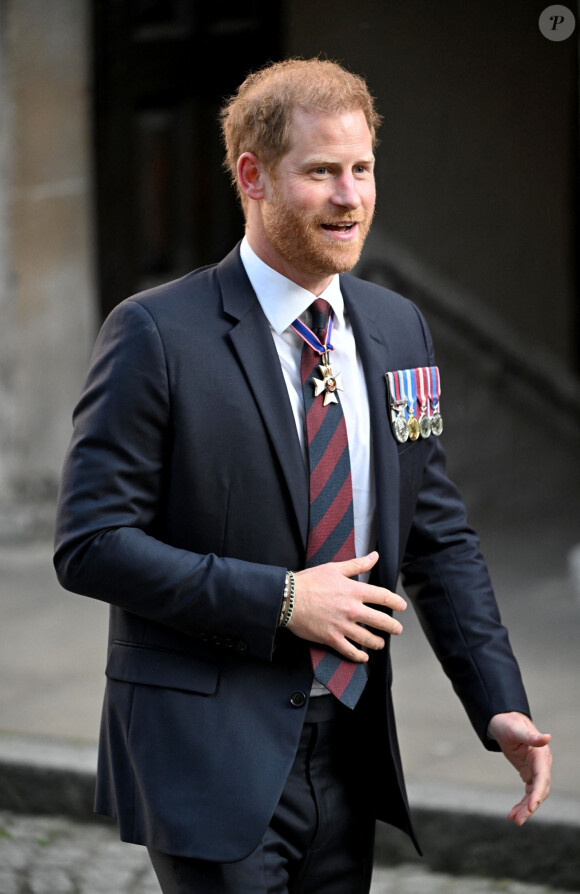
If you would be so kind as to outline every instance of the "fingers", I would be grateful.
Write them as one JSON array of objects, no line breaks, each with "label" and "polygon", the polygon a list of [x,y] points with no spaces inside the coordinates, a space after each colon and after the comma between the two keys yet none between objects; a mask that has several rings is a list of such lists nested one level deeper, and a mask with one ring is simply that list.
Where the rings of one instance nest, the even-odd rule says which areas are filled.
[{"label": "fingers", "polygon": [[407,607],[407,602],[401,596],[394,592],[378,587],[366,584],[360,584],[366,589],[362,595],[362,601],[368,605],[378,605],[390,608],[397,611],[405,611]]},{"label": "fingers", "polygon": [[[357,662],[367,662],[369,658],[368,652],[362,650],[379,651],[385,647],[385,639],[357,623],[351,622],[343,625],[328,638],[327,644],[344,657]],[[387,615],[379,612],[381,619],[386,618],[391,624],[394,633],[400,632],[402,626]]]},{"label": "fingers", "polygon": [[295,597],[293,614],[288,624],[289,631],[302,638],[329,646],[351,661],[366,662],[369,658],[363,649],[378,650],[384,648],[384,634],[399,635],[402,631],[402,625],[387,612],[380,610],[386,608],[399,611],[406,609],[406,602],[399,595],[381,587],[350,579],[352,577],[370,570],[378,561],[378,553],[372,552],[365,556],[342,562],[329,563],[304,569],[295,573]]},{"label": "fingers", "polygon": [[508,819],[516,824],[516,825],[521,826],[526,822],[539,806],[539,802],[536,801],[532,804],[527,796],[524,796],[524,798],[512,808],[508,815]]},{"label": "fingers", "polygon": [[333,647],[341,656],[351,661],[358,663],[366,663],[369,659],[368,653],[356,647],[353,643],[346,639],[344,641],[336,643]]},{"label": "fingers", "polygon": [[369,649],[373,651],[378,651],[384,648],[385,642],[384,638],[375,634],[364,627],[357,624],[353,628],[352,632],[347,634],[348,639],[350,639],[359,646]]},{"label": "fingers", "polygon": [[528,744],[533,747],[542,747],[548,744],[551,740],[551,734],[542,734],[538,732],[535,736],[530,737],[527,743]]},{"label": "fingers", "polygon": [[[385,644],[384,638],[371,631],[357,622],[351,622],[342,625],[323,641],[344,657],[357,662],[368,662],[369,654],[362,648],[373,651],[379,651],[384,648]],[[402,625],[397,621],[381,612],[375,612],[379,616],[382,627],[385,632],[396,635],[402,632]]]},{"label": "fingers", "polygon": [[[402,597],[384,588],[364,583],[360,583],[359,595],[363,603],[381,605],[401,612],[407,608],[407,603]],[[373,551],[367,555],[335,563],[331,563],[332,567],[345,577],[351,578],[370,571],[379,559],[379,552]]]},{"label": "fingers", "polygon": [[549,795],[550,788],[549,783],[546,788],[541,792],[534,788],[530,794],[526,794],[517,804],[513,806],[508,815],[508,819],[521,827],[538,809],[543,802]]},{"label": "fingers", "polygon": [[519,744],[526,745],[535,748],[540,748],[546,745],[551,741],[551,734],[544,734],[540,733],[531,721],[526,717],[520,714],[521,718],[519,727],[512,729],[512,734]]},{"label": "fingers", "polygon": [[535,748],[540,748],[546,745],[551,739],[551,735],[540,733],[528,717],[518,712],[509,712],[495,715],[490,722],[490,732],[500,744],[503,751],[512,750],[518,746],[525,745]]},{"label": "fingers", "polygon": [[494,715],[489,726],[491,734],[496,738],[505,756],[518,772],[525,785],[525,795],[519,803],[513,806],[507,817],[519,826],[523,825],[548,796],[550,789],[551,766],[552,760],[550,749],[548,744],[552,737],[548,734],[540,733],[528,717],[518,712],[509,712]]},{"label": "fingers", "polygon": [[552,756],[549,746],[545,745],[538,749],[531,752],[533,758],[531,770],[532,774],[532,786],[529,795],[529,804],[532,812],[538,808],[549,795],[551,782],[551,774]]},{"label": "fingers", "polygon": [[374,566],[378,560],[379,556],[378,552],[373,551],[365,556],[355,558],[335,563],[337,569],[346,577],[353,577],[359,574],[370,571]]},{"label": "fingers", "polygon": [[364,628],[358,625],[354,625],[352,632],[342,636],[337,636],[330,644],[332,648],[344,657],[363,664],[369,660],[369,656],[368,652],[363,650],[379,651],[384,648],[385,643],[384,639],[371,633]]},{"label": "fingers", "polygon": [[350,616],[350,620],[355,626],[348,631],[346,635],[368,648],[375,649],[382,648],[384,640],[373,631],[378,631],[392,635],[401,635],[404,626],[392,615],[373,607],[378,605],[400,611],[405,610],[407,606],[405,601],[397,594],[387,590],[361,583],[356,583],[357,602],[353,604]]},{"label": "fingers", "polygon": [[[399,621],[389,614],[367,605],[361,607],[360,617],[356,618],[358,623],[395,635],[399,635],[403,631],[403,626]],[[389,602],[382,602],[381,604],[397,610],[404,610],[398,608],[397,604],[389,604]],[[396,593],[391,595],[396,598]]]}]

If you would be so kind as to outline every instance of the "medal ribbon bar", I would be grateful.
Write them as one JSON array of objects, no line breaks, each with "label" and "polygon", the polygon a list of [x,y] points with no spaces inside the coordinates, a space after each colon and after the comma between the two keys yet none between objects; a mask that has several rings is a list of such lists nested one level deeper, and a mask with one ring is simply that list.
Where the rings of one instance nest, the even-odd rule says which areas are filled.
[{"label": "medal ribbon bar", "polygon": [[389,395],[391,425],[396,439],[400,443],[405,443],[407,439],[416,440],[420,437],[426,439],[432,434],[438,437],[442,433],[443,423],[440,411],[440,382],[439,367],[433,366],[390,371],[386,373]]}]

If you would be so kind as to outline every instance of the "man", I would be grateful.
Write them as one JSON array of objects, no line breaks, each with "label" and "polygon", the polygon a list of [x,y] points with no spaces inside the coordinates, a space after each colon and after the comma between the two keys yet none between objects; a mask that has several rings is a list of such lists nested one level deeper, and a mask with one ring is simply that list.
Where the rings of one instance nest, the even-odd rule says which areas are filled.
[{"label": "man", "polygon": [[549,789],[549,738],[533,726],[517,665],[498,615],[487,572],[457,493],[446,476],[440,439],[439,394],[430,338],[421,314],[401,296],[345,275],[357,261],[372,219],[375,201],[374,148],[378,118],[364,81],[331,62],[290,60],[249,76],[222,114],[229,164],[246,216],[246,238],[222,262],[120,303],[103,326],[75,418],[75,431],[63,474],[54,560],[63,586],[112,604],[96,810],[118,818],[122,839],[147,845],[164,892],[368,892],[376,816],[414,835],[406,801],[390,694],[389,639],[403,629],[393,615],[406,607],[394,590],[400,572],[433,646],[487,749],[502,749],[525,781],[526,793],[509,817],[520,825],[538,808]]}]

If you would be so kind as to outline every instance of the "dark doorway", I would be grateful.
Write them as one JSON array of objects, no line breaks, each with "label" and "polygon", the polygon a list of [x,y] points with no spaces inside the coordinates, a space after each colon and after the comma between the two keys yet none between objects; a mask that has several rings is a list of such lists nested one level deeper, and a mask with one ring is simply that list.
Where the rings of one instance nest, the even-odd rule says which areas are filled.
[{"label": "dark doorway", "polygon": [[218,109],[249,71],[280,57],[280,19],[278,2],[256,0],[242,4],[218,0],[206,4],[192,0],[93,0],[94,70],[94,129],[98,242],[98,269],[101,309],[104,316],[122,299],[139,290],[176,277],[197,266],[219,260],[242,235],[243,220],[233,190],[222,168],[223,151],[218,124]]}]

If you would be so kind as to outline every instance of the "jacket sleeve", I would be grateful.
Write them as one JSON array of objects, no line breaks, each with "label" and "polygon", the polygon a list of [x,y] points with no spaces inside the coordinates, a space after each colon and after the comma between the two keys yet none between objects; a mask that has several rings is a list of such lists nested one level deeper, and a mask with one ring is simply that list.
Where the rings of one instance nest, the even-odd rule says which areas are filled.
[{"label": "jacket sleeve", "polygon": [[73,417],[74,431],[64,466],[57,510],[54,563],[60,583],[66,589],[114,604],[133,613],[173,627],[186,634],[208,633],[238,637],[247,647],[247,654],[267,660],[271,659],[286,569],[212,555],[202,555],[172,547],[158,538],[159,520],[164,498],[164,480],[171,422],[171,396],[162,339],[153,318],[141,304],[131,299],[118,306],[107,319],[97,341],[85,387]]},{"label": "jacket sleeve", "polygon": [[[428,444],[428,454],[402,568],[402,581],[415,607],[422,626],[435,653],[461,701],[478,735],[488,749],[497,750],[497,744],[487,737],[488,724],[494,714],[506,711],[519,711],[529,715],[529,708],[518,665],[511,648],[507,631],[503,626],[485,561],[480,551],[478,538],[467,522],[464,505],[455,487],[446,474],[445,456],[439,439],[431,437]],[[426,325],[422,320],[431,363],[435,363],[430,336]]]}]

